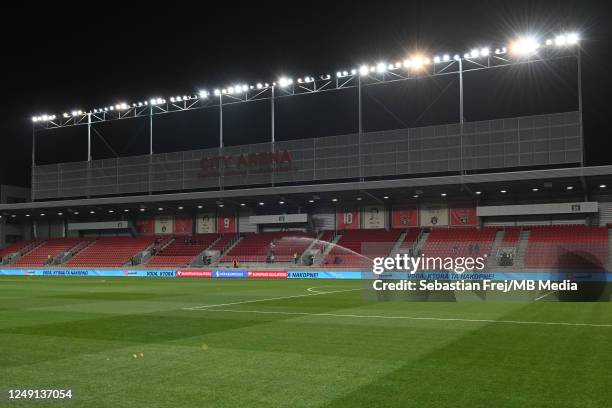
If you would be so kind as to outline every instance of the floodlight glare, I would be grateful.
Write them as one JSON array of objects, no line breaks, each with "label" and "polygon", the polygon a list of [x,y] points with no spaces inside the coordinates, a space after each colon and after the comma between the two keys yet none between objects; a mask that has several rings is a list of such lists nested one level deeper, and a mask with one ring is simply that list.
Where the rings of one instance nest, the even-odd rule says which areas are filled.
[{"label": "floodlight glare", "polygon": [[219,89],[215,89],[213,92],[215,96],[220,96],[221,93]]},{"label": "floodlight glare", "polygon": [[512,42],[511,49],[512,53],[521,56],[528,56],[533,54],[536,52],[540,45],[536,39],[532,37],[523,37],[525,38],[520,38],[513,43]]},{"label": "floodlight glare", "polygon": [[434,63],[438,63],[441,62],[441,58],[439,56],[435,56],[434,59]]},{"label": "floodlight glare", "polygon": [[442,59],[444,62],[448,62],[450,60],[450,56],[448,54],[444,54],[442,58]]},{"label": "floodlight glare", "polygon": [[567,43],[570,44],[577,44],[579,40],[579,37],[577,33],[571,33],[567,35]]},{"label": "floodlight glare", "polygon": [[481,56],[485,57],[489,55],[490,53],[490,52],[489,48],[485,48],[487,47],[483,48],[480,51]]},{"label": "floodlight glare", "polygon": [[381,62],[376,65],[376,71],[379,73],[384,73],[387,69],[386,64],[382,62]]},{"label": "floodlight glare", "polygon": [[567,36],[565,35],[560,35],[555,38],[555,43],[557,46],[561,46],[566,45],[567,41]]},{"label": "floodlight glare", "polygon": [[367,65],[362,65],[359,69],[359,73],[361,76],[365,76],[369,73],[369,69]]},{"label": "floodlight glare", "polygon": [[281,77],[279,80],[279,85],[282,87],[286,87],[292,83],[292,80],[286,77]]},{"label": "floodlight glare", "polygon": [[480,56],[480,51],[476,49],[472,49],[474,50],[471,50],[470,55],[472,58],[476,58]]}]

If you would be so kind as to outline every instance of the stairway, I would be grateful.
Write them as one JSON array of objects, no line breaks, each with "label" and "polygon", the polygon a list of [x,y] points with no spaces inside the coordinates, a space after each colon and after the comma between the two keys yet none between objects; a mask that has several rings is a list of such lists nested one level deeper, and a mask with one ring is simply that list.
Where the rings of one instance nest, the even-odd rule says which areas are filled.
[{"label": "stairway", "polygon": [[491,252],[488,256],[487,266],[487,270],[491,270],[493,268],[499,267],[498,251],[502,245],[503,240],[505,233],[503,230],[497,230],[496,233],[495,239],[491,248]]},{"label": "stairway", "polygon": [[530,234],[530,230],[522,230],[520,234],[519,242],[518,243],[516,253],[514,260],[514,270],[520,271],[524,269],[524,260]]},{"label": "stairway", "polygon": [[407,233],[405,231],[400,234],[400,235],[397,241],[392,248],[388,256],[391,257],[395,257],[399,252],[400,254],[401,247],[406,237]]}]

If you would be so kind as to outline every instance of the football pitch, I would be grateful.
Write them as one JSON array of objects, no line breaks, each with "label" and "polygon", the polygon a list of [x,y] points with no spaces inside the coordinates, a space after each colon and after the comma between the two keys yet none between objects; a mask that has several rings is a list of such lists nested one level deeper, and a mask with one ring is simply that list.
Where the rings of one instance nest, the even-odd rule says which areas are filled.
[{"label": "football pitch", "polygon": [[363,295],[361,281],[279,280],[0,277],[0,389],[73,389],[73,400],[60,402],[10,402],[0,399],[2,406],[155,407],[507,407],[612,407],[612,307],[610,303],[508,302],[378,302]]}]

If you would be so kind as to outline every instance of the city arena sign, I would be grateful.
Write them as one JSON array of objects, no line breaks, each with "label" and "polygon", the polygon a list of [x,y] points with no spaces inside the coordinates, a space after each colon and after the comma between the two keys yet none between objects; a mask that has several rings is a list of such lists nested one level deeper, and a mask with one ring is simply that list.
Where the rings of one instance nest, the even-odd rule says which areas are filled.
[{"label": "city arena sign", "polygon": [[245,153],[238,155],[230,155],[203,157],[200,161],[200,166],[199,177],[206,177],[224,175],[226,176],[259,173],[266,173],[295,170],[292,161],[292,156],[288,149],[267,152]]}]

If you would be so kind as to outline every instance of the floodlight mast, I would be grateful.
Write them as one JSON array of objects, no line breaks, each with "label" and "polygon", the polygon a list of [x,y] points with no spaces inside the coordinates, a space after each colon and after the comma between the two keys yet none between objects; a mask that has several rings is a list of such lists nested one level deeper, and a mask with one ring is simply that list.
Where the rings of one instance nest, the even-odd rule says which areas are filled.
[{"label": "floodlight mast", "polygon": [[[348,71],[338,71],[334,80],[329,74],[316,78],[308,76],[295,82],[289,77],[282,77],[276,82],[248,86],[241,84],[214,90],[213,95],[219,97],[217,102],[206,90],[201,90],[198,95],[186,95],[171,97],[168,102],[162,98],[153,98],[148,101],[129,104],[121,103],[87,112],[76,110],[59,116],[45,115],[33,117],[32,167],[35,167],[35,141],[37,130],[46,130],[87,124],[88,142],[87,162],[91,161],[91,127],[96,123],[149,116],[149,155],[153,156],[153,115],[215,107],[219,108],[219,148],[221,153],[224,146],[223,133],[223,105],[228,105],[270,99],[271,136],[272,150],[276,141],[275,116],[275,99],[280,98],[354,88],[358,90],[358,122],[359,148],[361,153],[361,139],[364,132],[362,94],[363,87],[430,77],[458,74],[459,80],[459,122],[461,130],[461,174],[464,174],[463,163],[464,88],[464,73],[503,67],[576,57],[578,69],[578,109],[580,117],[580,135],[582,151],[581,165],[584,165],[582,117],[582,95],[581,60],[579,38],[577,34],[569,33],[546,39],[544,48],[535,37],[527,36],[513,42],[507,47],[498,48],[493,52],[488,48],[475,48],[461,56],[457,53],[451,58],[450,54],[435,56],[432,60],[422,55],[417,55],[400,63],[390,64],[379,62],[373,65],[363,65]],[[578,50],[574,53],[562,52],[573,46]],[[360,180],[363,175],[360,162]]]}]

